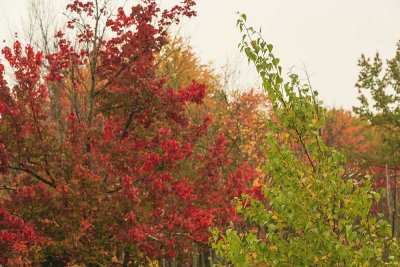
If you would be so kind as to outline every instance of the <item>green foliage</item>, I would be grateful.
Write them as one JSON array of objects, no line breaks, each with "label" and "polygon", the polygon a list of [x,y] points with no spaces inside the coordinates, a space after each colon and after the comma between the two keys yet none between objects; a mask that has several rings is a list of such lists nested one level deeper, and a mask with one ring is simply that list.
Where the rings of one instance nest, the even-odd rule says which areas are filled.
[{"label": "green foliage", "polygon": [[395,166],[399,164],[400,160],[400,105],[400,41],[397,46],[396,54],[392,59],[386,60],[386,68],[384,68],[384,63],[378,52],[373,59],[368,58],[362,55],[358,63],[359,67],[361,68],[357,84],[359,94],[358,98],[360,102],[360,106],[353,108],[355,113],[368,120],[373,124],[384,130],[385,136],[385,146],[383,155],[387,154],[389,158],[383,157],[383,160],[390,165]]},{"label": "green foliage", "polygon": [[317,93],[306,84],[301,84],[297,75],[289,72],[287,81],[284,80],[279,60],[273,53],[273,46],[266,43],[259,33],[252,28],[246,26],[246,15],[241,15],[236,24],[244,35],[240,48],[254,65],[261,78],[272,107],[272,114],[266,123],[270,131],[266,136],[267,142],[266,151],[268,160],[262,169],[269,180],[263,188],[265,199],[261,200],[253,199],[245,195],[240,199],[235,200],[237,210],[247,221],[250,225],[257,227],[258,231],[241,232],[229,228],[224,234],[214,229],[213,246],[218,256],[237,266],[306,266],[312,265],[333,266],[380,266],[387,264],[395,266],[399,265],[399,247],[397,241],[390,237],[391,227],[382,217],[376,218],[369,212],[374,201],[379,201],[379,194],[372,190],[369,176],[361,182],[346,176],[344,169],[345,160],[342,154],[324,144],[320,135],[320,131],[324,124],[325,110],[316,99]]},{"label": "green foliage", "polygon": [[[378,52],[373,59],[366,58],[363,54],[359,61],[360,72],[358,81],[356,85],[359,92],[359,96],[360,106],[354,107],[354,111],[363,118],[369,120],[372,125],[376,126],[381,130],[383,138],[383,145],[375,152],[378,156],[378,162],[387,166],[397,169],[400,162],[400,41],[397,45],[396,55],[391,59],[386,60],[386,67],[384,70],[384,63]],[[391,221],[393,230],[392,235],[399,236],[399,209],[398,192],[397,188],[398,184],[396,173],[393,180],[393,209],[388,205],[389,214],[393,214]],[[391,194],[390,185],[388,182],[387,185],[388,196]],[[387,202],[390,203],[389,197]]]}]

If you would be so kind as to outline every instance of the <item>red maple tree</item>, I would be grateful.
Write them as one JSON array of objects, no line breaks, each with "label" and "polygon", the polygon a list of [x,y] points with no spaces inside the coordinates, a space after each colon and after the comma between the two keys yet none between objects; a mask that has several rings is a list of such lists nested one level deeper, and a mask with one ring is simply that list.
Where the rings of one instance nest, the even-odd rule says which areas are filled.
[{"label": "red maple tree", "polygon": [[[120,7],[115,14],[111,14],[105,2],[76,0],[67,5],[68,17],[67,32],[57,32],[57,52],[46,55],[16,41],[12,48],[7,47],[1,50],[15,77],[15,84],[6,83],[4,65],[0,65],[0,180],[7,193],[1,198],[0,243],[8,251],[0,256],[0,263],[12,264],[22,247],[31,260],[27,265],[44,264],[61,266],[74,263],[95,266],[99,264],[110,265],[118,251],[124,251],[124,264],[138,263],[146,257],[155,258],[185,257],[195,246],[204,246],[208,241],[209,227],[226,225],[237,218],[229,200],[251,187],[252,171],[245,167],[232,170],[225,148],[227,142],[222,134],[211,140],[207,133],[212,120],[211,114],[204,116],[203,124],[195,124],[186,113],[187,104],[201,105],[206,92],[205,86],[194,82],[183,88],[174,89],[166,87],[167,80],[156,76],[155,56],[167,42],[167,30],[170,25],[179,22],[181,18],[194,16],[194,1],[188,0],[167,10],[161,10],[155,0],[144,0],[127,11]],[[19,223],[10,225],[8,218]],[[16,237],[7,238],[11,232]]]}]

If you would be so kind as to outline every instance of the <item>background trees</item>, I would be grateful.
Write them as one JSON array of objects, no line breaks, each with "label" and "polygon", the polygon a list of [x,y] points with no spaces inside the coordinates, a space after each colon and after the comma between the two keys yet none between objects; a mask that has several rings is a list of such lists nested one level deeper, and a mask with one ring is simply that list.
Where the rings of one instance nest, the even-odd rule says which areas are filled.
[{"label": "background trees", "polygon": [[[398,222],[399,218],[398,204],[399,200],[398,195],[399,181],[397,172],[399,164],[399,147],[400,105],[400,42],[397,45],[395,56],[391,59],[386,60],[385,65],[378,52],[373,59],[362,55],[359,61],[360,73],[356,86],[359,92],[360,106],[354,107],[354,111],[363,118],[368,120],[371,124],[380,128],[383,138],[383,144],[380,150],[378,150],[380,158],[380,164],[385,165],[387,180],[387,192],[388,196],[392,196],[392,199],[388,199],[388,204],[390,219],[393,230],[393,236],[399,236]],[[389,167],[390,174],[387,172]]]}]

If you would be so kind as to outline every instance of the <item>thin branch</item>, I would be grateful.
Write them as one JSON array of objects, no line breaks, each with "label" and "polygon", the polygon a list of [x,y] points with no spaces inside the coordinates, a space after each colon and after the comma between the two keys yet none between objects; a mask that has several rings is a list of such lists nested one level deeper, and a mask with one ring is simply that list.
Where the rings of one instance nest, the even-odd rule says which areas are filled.
[{"label": "thin branch", "polygon": [[8,166],[9,169],[21,171],[27,173],[31,175],[38,180],[54,188],[56,188],[56,187],[55,183],[46,179],[34,172],[28,169],[21,167]]},{"label": "thin branch", "polygon": [[0,185],[0,191],[1,189],[6,190],[12,190],[10,191],[17,190],[15,189],[17,188],[6,185]]}]

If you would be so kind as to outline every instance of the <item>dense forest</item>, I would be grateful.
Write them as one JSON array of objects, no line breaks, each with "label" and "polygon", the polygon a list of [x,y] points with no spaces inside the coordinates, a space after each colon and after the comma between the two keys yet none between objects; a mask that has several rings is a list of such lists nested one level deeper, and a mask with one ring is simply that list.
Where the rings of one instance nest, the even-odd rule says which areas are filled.
[{"label": "dense forest", "polygon": [[171,27],[196,15],[195,1],[189,0],[165,10],[161,9],[156,0],[141,0],[128,7],[111,8],[112,0],[70,0],[63,11],[66,24],[54,32],[40,6],[31,6],[33,35],[28,38],[16,37],[12,46],[2,46],[0,66],[0,266],[89,266],[163,266],[400,266],[399,228],[400,146],[400,42],[393,58],[384,61],[378,53],[372,58],[362,54],[359,60],[359,78],[354,90],[358,90],[359,104],[351,110],[325,108],[314,88],[290,70],[283,69],[272,45],[248,23],[246,14],[237,14],[237,29],[243,34],[238,47],[259,75],[260,85],[254,88],[233,87],[231,81],[241,75],[228,65],[222,74],[200,60],[184,37],[174,37]]}]

